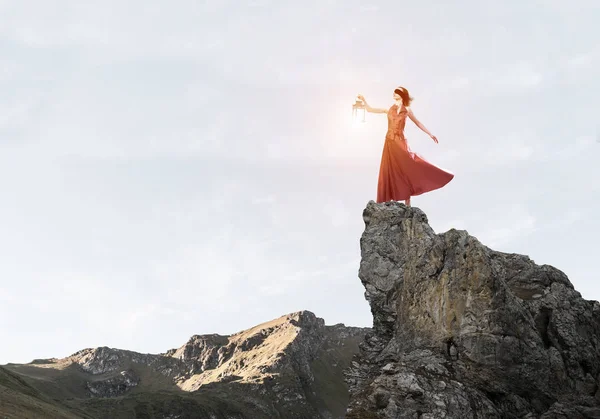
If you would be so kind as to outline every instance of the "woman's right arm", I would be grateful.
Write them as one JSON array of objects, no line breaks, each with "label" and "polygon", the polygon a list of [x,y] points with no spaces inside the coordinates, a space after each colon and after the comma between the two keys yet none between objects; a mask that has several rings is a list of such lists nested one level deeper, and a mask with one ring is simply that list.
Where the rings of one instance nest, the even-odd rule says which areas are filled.
[{"label": "woman's right arm", "polygon": [[358,99],[362,100],[364,102],[366,111],[372,113],[380,113],[387,114],[388,112],[388,110],[383,108],[375,108],[370,106],[362,95],[358,95]]}]

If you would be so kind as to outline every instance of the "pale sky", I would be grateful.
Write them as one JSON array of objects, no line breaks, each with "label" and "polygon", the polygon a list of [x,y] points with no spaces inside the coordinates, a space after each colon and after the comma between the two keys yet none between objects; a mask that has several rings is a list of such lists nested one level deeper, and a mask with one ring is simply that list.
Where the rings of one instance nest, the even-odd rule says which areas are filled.
[{"label": "pale sky", "polygon": [[406,133],[413,151],[456,174],[449,186],[412,200],[427,214],[434,230],[464,229],[495,250],[527,254],[538,264],[550,264],[564,271],[586,299],[600,299],[597,270],[600,198],[600,121],[600,9],[597,0],[466,0],[451,2],[316,0],[312,1],[140,0],[66,1],[0,0],[0,334],[0,364],[50,357],[64,357],[86,347],[107,346],[154,354],[182,344],[193,334],[216,333],[229,334],[297,310],[309,309],[329,323],[371,327],[372,317],[358,275],[363,208],[374,197],[386,125],[385,115],[368,115],[367,122],[357,128],[351,124],[351,105],[359,92],[375,107],[391,106],[393,88],[402,84],[412,93],[414,114],[440,139],[437,145],[409,121]]}]

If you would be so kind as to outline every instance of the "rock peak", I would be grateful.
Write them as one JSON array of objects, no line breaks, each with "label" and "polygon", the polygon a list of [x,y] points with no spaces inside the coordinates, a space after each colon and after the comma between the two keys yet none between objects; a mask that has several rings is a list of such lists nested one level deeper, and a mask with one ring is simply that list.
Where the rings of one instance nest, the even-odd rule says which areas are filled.
[{"label": "rock peak", "polygon": [[392,418],[417,417],[440,418],[571,417],[575,418],[600,417],[598,384],[600,371],[600,303],[583,299],[562,271],[547,265],[536,265],[528,256],[498,252],[485,246],[467,232],[453,229],[443,234],[435,234],[423,210],[398,203],[377,204],[370,201],[363,213],[365,228],[361,241],[361,260],[359,275],[374,318],[374,329],[366,338],[354,367],[348,375],[352,396],[347,418]]}]

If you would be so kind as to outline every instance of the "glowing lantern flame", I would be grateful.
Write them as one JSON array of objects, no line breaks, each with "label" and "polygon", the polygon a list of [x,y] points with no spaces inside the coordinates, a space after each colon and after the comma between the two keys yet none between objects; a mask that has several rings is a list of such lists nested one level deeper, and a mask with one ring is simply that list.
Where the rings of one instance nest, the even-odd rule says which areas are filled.
[{"label": "glowing lantern flame", "polygon": [[353,121],[355,122],[359,121],[361,122],[365,122],[366,114],[366,107],[365,103],[361,100],[357,98],[355,103],[352,106],[352,113]]}]

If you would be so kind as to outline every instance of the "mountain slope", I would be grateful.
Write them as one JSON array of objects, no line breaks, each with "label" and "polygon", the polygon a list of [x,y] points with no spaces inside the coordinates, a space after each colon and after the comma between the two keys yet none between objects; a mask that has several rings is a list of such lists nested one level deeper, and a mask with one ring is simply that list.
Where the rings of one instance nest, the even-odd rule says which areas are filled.
[{"label": "mountain slope", "polygon": [[328,326],[311,312],[303,311],[284,316],[230,336],[212,335],[195,335],[184,345],[161,354],[145,354],[103,347],[82,350],[64,359],[37,360],[27,365],[6,365],[7,372],[24,384],[21,394],[27,389],[78,411],[83,411],[95,418],[246,418],[342,418],[348,402],[347,387],[343,375],[367,330],[342,325]]},{"label": "mountain slope", "polygon": [[29,418],[44,419],[63,419],[90,418],[82,412],[76,411],[42,394],[37,390],[26,382],[22,377],[4,368],[0,367],[0,414],[3,419],[14,419],[18,418],[23,419]]}]

